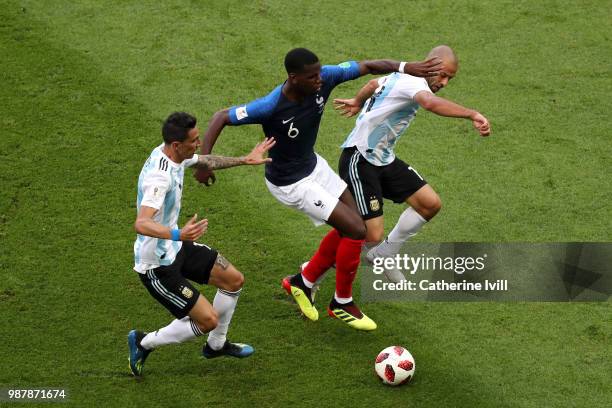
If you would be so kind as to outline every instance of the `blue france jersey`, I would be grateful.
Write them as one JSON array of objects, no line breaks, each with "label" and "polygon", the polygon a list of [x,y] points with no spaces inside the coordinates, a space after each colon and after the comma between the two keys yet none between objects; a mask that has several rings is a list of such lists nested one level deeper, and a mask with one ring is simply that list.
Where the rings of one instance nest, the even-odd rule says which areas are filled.
[{"label": "blue france jersey", "polygon": [[271,93],[264,97],[240,106],[235,106],[229,109],[229,116],[232,125],[255,124],[262,125],[265,136],[276,138],[276,145],[270,150],[269,155],[274,161],[267,164],[265,174],[268,181],[277,186],[283,186],[292,184],[307,176],[313,171],[317,161],[314,151],[314,147],[324,107],[332,90],[340,83],[360,77],[358,62],[351,61],[335,66],[324,65],[321,70],[322,86],[318,93],[307,96],[301,103],[290,101],[283,95],[282,90],[284,83],[275,88]]}]

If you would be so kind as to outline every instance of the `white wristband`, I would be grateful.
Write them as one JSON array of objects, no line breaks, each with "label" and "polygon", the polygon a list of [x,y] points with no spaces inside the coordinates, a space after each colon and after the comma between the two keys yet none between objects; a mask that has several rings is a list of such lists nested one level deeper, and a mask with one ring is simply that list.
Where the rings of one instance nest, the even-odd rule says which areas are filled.
[{"label": "white wristband", "polygon": [[401,61],[399,67],[398,72],[401,73],[405,73],[404,70],[406,63],[407,62]]}]

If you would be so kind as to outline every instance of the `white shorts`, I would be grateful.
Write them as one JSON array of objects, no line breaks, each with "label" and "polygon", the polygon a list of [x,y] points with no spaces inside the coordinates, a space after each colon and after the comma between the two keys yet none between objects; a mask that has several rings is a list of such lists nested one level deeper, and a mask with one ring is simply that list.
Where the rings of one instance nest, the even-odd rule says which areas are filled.
[{"label": "white shorts", "polygon": [[338,202],[340,195],[346,190],[347,185],[330,167],[325,159],[317,154],[317,163],[312,173],[295,183],[287,186],[277,186],[271,183],[266,178],[266,184],[269,190],[276,199],[288,207],[295,208],[309,216],[315,225],[318,226],[325,224]]}]

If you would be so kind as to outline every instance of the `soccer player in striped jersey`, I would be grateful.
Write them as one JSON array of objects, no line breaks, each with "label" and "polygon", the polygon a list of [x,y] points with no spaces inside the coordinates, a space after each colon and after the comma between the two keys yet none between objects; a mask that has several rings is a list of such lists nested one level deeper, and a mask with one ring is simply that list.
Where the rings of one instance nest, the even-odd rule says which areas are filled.
[{"label": "soccer player in striped jersey", "polygon": [[[336,290],[328,308],[328,314],[359,330],[375,330],[375,322],[359,310],[352,297],[352,286],[360,260],[361,249],[366,233],[365,225],[358,212],[356,204],[345,183],[330,167],[324,158],[313,152],[322,115],[330,93],[339,84],[369,74],[383,74],[397,71],[423,76],[433,75],[437,73],[439,61],[435,57],[423,62],[409,63],[388,60],[350,61],[335,65],[321,65],[317,56],[306,48],[297,48],[288,52],[284,59],[288,78],[267,95],[251,102],[218,111],[212,118],[202,143],[202,153],[209,153],[222,130],[228,125],[235,126],[249,124],[260,124],[266,136],[275,138],[278,144],[269,152],[274,161],[266,165],[265,177],[267,187],[274,197],[284,205],[304,212],[317,226],[326,223],[334,228],[323,239],[317,251],[300,273],[284,279],[281,284],[294,298],[303,314],[310,320],[318,320],[319,314],[313,303],[311,290],[315,281],[332,265],[336,264]],[[212,176],[211,172],[199,171],[196,178],[207,185]]]},{"label": "soccer player in striped jersey", "polygon": [[[153,297],[177,318],[169,324],[152,333],[131,330],[128,336],[130,370],[136,376],[141,376],[146,359],[152,350],[164,345],[184,342],[207,333],[208,339],[203,349],[204,358],[213,358],[221,356],[247,357],[255,351],[250,345],[229,342],[226,337],[244,280],[243,275],[224,257],[214,249],[196,242],[207,231],[208,219],[198,220],[197,213],[179,230],[178,225],[185,168],[193,166],[210,170],[227,168],[242,165],[255,165],[271,162],[263,156],[275,143],[273,139],[267,139],[258,145],[245,157],[229,157],[194,154],[199,145],[199,131],[196,125],[196,118],[185,112],[175,112],[168,117],[162,127],[163,143],[154,149],[142,168],[138,181],[137,216],[134,227],[138,235],[134,245],[135,264],[134,269],[139,275],[141,281]],[[218,287],[212,306],[188,280]]]},{"label": "soccer player in striped jersey", "polygon": [[[339,163],[339,171],[356,200],[358,209],[367,226],[366,242],[371,243],[381,243],[367,252],[367,259],[371,262],[378,257],[394,257],[399,251],[403,243],[418,232],[422,226],[436,215],[441,207],[441,200],[435,191],[416,170],[395,156],[394,147],[414,118],[420,106],[440,116],[470,119],[481,136],[488,136],[490,132],[489,122],[482,114],[435,95],[439,91],[446,86],[458,71],[458,59],[450,47],[442,45],[431,50],[427,58],[437,57],[443,61],[439,75],[423,78],[401,73],[396,73],[369,81],[353,99],[334,99],[335,107],[350,117],[359,113],[355,126],[342,146],[343,150]],[[395,226],[384,241],[383,198],[389,199],[396,203],[405,203],[409,206],[401,215]],[[392,269],[384,272],[389,280],[396,282],[405,279],[400,270]]]}]

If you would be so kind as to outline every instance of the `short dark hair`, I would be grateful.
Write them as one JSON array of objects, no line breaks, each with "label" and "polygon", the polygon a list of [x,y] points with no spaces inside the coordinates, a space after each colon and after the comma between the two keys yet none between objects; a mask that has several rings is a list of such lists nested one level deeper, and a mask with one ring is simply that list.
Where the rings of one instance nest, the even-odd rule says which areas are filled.
[{"label": "short dark hair", "polygon": [[197,121],[195,117],[188,113],[184,112],[174,112],[166,119],[162,127],[162,133],[163,139],[166,144],[169,144],[175,141],[182,142],[186,139],[188,134],[191,129],[195,128]]},{"label": "short dark hair", "polygon": [[302,72],[305,66],[317,63],[319,60],[317,56],[311,51],[305,48],[295,48],[290,51],[286,54],[284,62],[287,73],[298,73]]}]

